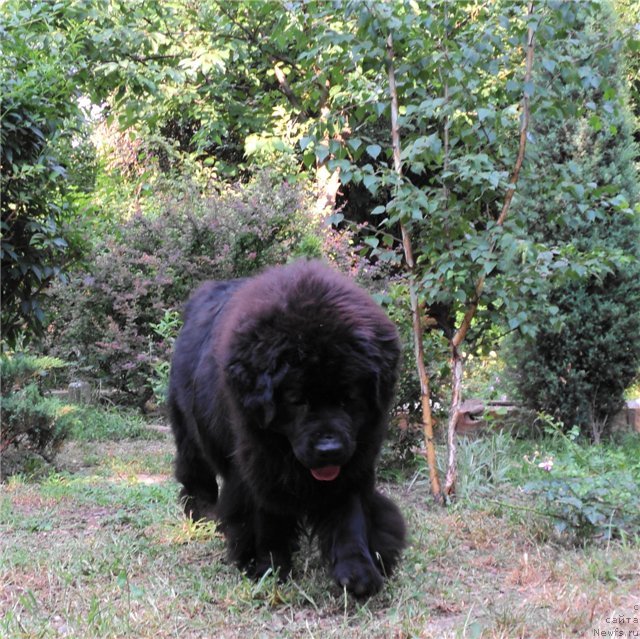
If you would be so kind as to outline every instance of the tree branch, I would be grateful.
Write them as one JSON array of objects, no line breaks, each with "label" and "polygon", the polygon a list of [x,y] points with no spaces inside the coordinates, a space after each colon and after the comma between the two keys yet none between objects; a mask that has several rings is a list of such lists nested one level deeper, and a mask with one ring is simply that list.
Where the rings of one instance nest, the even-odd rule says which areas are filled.
[{"label": "tree branch", "polygon": [[294,108],[300,112],[304,114],[304,110],[298,98],[292,90],[288,82],[285,73],[277,63],[274,66],[274,72],[282,92],[286,97]]},{"label": "tree branch", "polygon": [[[501,227],[504,223],[509,211],[524,159],[526,147],[527,135],[530,119],[530,98],[526,86],[523,91],[519,146],[516,161],[511,175],[501,211],[496,223]],[[476,284],[474,297],[466,312],[459,328],[453,338],[452,345],[457,348],[465,338],[478,307],[485,283],[485,276],[481,274]],[[527,45],[524,81],[526,85],[531,81],[534,55],[534,40],[535,32],[533,28],[529,27],[527,37]],[[534,3],[530,1],[527,16],[532,17],[534,10]],[[495,242],[489,252],[493,253],[495,249]]]},{"label": "tree branch", "polygon": [[[466,336],[477,310],[487,277],[483,273],[477,280],[473,298],[466,311],[460,326],[450,341],[452,374],[452,394],[448,422],[448,463],[444,489],[444,494],[448,496],[454,496],[457,477],[456,447],[457,449],[456,433],[457,421],[460,413],[463,364],[459,348]],[[527,50],[526,54],[524,86],[522,101],[522,114],[518,152],[500,214],[496,222],[499,227],[503,225],[509,211],[525,155],[527,134],[530,116],[530,109],[528,87],[532,77],[535,30],[529,25],[527,36]],[[528,18],[532,16],[535,4],[531,1],[528,8]],[[495,251],[496,245],[494,241],[489,251],[490,255]]]}]

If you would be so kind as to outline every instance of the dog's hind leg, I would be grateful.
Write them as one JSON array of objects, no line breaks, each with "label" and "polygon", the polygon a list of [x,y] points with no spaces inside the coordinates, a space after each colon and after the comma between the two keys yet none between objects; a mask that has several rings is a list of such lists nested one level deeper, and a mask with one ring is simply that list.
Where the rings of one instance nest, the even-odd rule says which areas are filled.
[{"label": "dog's hind leg", "polygon": [[176,458],[176,468],[175,475],[177,479],[183,486],[180,493],[180,499],[186,516],[196,521],[202,519],[212,520],[216,518],[215,508],[218,498],[218,486],[215,474],[209,465],[196,453],[192,449],[186,454],[178,454]]},{"label": "dog's hind leg", "polygon": [[215,515],[214,508],[218,499],[218,487],[215,470],[204,458],[184,423],[184,417],[176,406],[171,406],[172,422],[177,450],[175,460],[175,477],[183,486],[179,496],[186,516],[194,520],[205,519],[213,519]]}]

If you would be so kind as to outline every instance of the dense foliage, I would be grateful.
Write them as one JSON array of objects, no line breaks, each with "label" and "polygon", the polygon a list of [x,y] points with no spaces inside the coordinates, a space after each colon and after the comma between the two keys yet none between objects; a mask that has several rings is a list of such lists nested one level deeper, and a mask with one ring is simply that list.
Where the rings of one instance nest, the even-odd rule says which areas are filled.
[{"label": "dense foliage", "polygon": [[49,305],[53,319],[46,340],[52,352],[67,357],[79,375],[99,379],[109,388],[119,391],[121,401],[142,405],[151,398],[154,385],[162,397],[162,386],[155,377],[165,369],[179,324],[180,310],[193,289],[206,279],[225,279],[244,276],[268,265],[282,263],[295,256],[317,257],[330,254],[339,263],[350,258],[339,235],[326,227],[321,218],[309,216],[310,194],[301,186],[275,183],[272,175],[263,172],[249,185],[222,190],[219,194],[204,193],[192,183],[184,184],[178,193],[157,193],[154,199],[153,213],[138,213],[123,222],[97,242],[87,261],[87,267],[49,292]]},{"label": "dense foliage", "polygon": [[[204,278],[239,276],[296,255],[326,255],[347,270],[361,272],[363,263],[392,280],[381,296],[406,342],[399,401],[405,411],[415,410],[420,390],[411,353],[416,342],[423,345],[430,382],[430,405],[446,413],[446,379],[463,347],[452,340],[468,318],[463,349],[475,355],[496,348],[505,332],[529,337],[519,343],[521,389],[529,402],[598,437],[637,368],[640,300],[637,254],[638,213],[637,148],[631,144],[635,124],[625,109],[629,95],[638,114],[638,9],[629,0],[617,0],[618,23],[608,2],[543,0],[528,3],[460,1],[328,2],[311,0],[235,2],[224,0],[145,2],[64,0],[54,3],[7,0],[0,7],[4,62],[2,69],[2,348],[45,331],[44,348],[71,362],[74,374],[98,379],[140,406],[154,393],[161,397],[180,308],[191,288]],[[393,162],[391,97],[398,100],[396,127],[399,162]],[[411,321],[411,296],[418,300],[422,340]],[[333,231],[320,221],[326,204],[332,209]],[[413,264],[403,252],[403,232],[413,248]],[[527,142],[521,170],[514,170]]]},{"label": "dense foliage", "polygon": [[42,390],[48,376],[66,365],[64,361],[51,357],[38,357],[23,355],[3,355],[0,359],[0,372],[2,379],[1,417],[2,427],[0,434],[0,453],[4,457],[3,462],[8,462],[7,454],[12,449],[31,452],[48,459],[52,458],[66,436],[71,425],[73,408],[66,405],[57,399],[46,395]]},{"label": "dense foliage", "polygon": [[[613,33],[613,17],[603,6],[598,13],[584,20],[577,43],[559,42],[554,45],[560,57],[579,54],[582,58],[597,60],[592,73],[581,85],[564,89],[566,103],[584,104],[586,109],[570,114],[553,114],[534,124],[535,150],[529,162],[529,171],[541,179],[524,182],[519,205],[526,209],[529,230],[538,241],[579,252],[600,252],[614,257],[607,272],[599,275],[589,272],[560,283],[546,285],[541,292],[546,303],[539,309],[534,338],[517,342],[515,377],[524,400],[532,407],[555,415],[569,428],[575,425],[597,441],[623,405],[625,390],[637,375],[640,358],[640,224],[632,209],[640,200],[640,194],[634,162],[637,152],[633,139],[633,120],[626,107],[623,67],[615,41],[603,46],[603,35]],[[541,83],[551,81],[551,74],[542,68],[539,73]],[[610,54],[598,58],[592,53],[603,48]]]},{"label": "dense foliage", "polygon": [[84,244],[81,228],[82,191],[90,188],[92,168],[91,158],[84,157],[82,167],[69,174],[68,166],[79,159],[86,131],[78,101],[79,80],[85,72],[79,51],[83,44],[77,30],[61,30],[58,25],[66,19],[65,6],[14,2],[3,2],[0,32],[3,42],[3,63],[0,68],[0,84],[2,95],[2,112],[0,134],[1,156],[2,306],[2,340],[11,346],[21,334],[28,336],[43,331],[45,319],[41,303],[41,293],[50,283],[63,274],[68,264],[81,257]]}]

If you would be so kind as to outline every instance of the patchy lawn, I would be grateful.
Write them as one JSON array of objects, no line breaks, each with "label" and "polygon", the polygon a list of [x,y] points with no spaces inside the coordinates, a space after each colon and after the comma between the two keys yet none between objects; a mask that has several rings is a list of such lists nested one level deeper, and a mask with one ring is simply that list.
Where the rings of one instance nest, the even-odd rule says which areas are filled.
[{"label": "patchy lawn", "polygon": [[547,522],[526,511],[505,508],[490,500],[464,501],[445,511],[431,505],[426,482],[385,486],[401,506],[409,522],[412,540],[397,575],[378,596],[363,602],[348,597],[332,583],[313,546],[305,545],[297,555],[294,578],[282,586],[269,577],[258,583],[247,580],[225,562],[223,539],[214,526],[186,523],[177,505],[177,486],[171,476],[172,443],[165,433],[160,440],[127,440],[120,442],[69,442],[59,458],[60,471],[33,481],[15,477],[1,486],[0,519],[0,637],[34,637],[231,638],[286,637],[349,638],[460,637],[541,638],[621,636],[603,633],[620,630],[640,633],[640,573],[637,541],[578,548],[559,542]]}]

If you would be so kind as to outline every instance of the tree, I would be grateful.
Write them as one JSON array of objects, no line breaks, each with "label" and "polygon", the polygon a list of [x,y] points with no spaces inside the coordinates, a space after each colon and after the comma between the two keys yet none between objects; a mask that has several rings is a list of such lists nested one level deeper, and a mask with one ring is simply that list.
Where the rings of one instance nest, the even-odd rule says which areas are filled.
[{"label": "tree", "polygon": [[[531,333],[546,280],[604,274],[613,264],[603,247],[571,247],[531,233],[525,206],[509,212],[511,200],[523,180],[531,179],[524,155],[528,108],[534,121],[542,122],[549,114],[584,109],[557,89],[561,81],[571,87],[594,75],[588,60],[577,66],[575,59],[551,46],[557,41],[571,41],[579,24],[578,13],[593,14],[596,3],[573,4],[546,0],[533,8],[511,3],[441,2],[347,3],[291,2],[283,12],[281,4],[267,1],[248,6],[211,0],[195,7],[175,4],[138,6],[133,13],[122,4],[98,22],[108,35],[96,73],[104,85],[120,88],[107,96],[112,113],[125,123],[172,136],[185,152],[197,154],[226,175],[242,171],[247,159],[259,160],[265,150],[291,158],[287,168],[295,173],[300,156],[307,168],[324,167],[338,176],[344,189],[356,185],[371,194],[368,243],[371,259],[387,263],[396,274],[409,267],[396,285],[415,296],[412,310],[417,358],[422,361],[420,347],[443,336],[450,349],[454,392],[450,410],[449,446],[455,447],[454,429],[462,369],[462,342],[470,351],[481,346],[491,326]],[[531,74],[533,39],[541,41],[540,66],[551,74],[546,83],[536,83]],[[423,380],[432,363],[421,364],[426,445],[431,446],[429,389]],[[455,492],[454,454],[446,492]],[[391,134],[391,103],[398,106]],[[402,249],[407,243],[410,238],[413,260]],[[138,28],[142,16],[147,28]]]},{"label": "tree", "polygon": [[[96,103],[103,103],[108,118],[148,139],[158,136],[175,144],[182,154],[194,156],[211,167],[222,178],[246,177],[246,164],[251,161],[260,164],[269,159],[295,156],[297,140],[302,135],[301,123],[320,115],[325,87],[314,81],[312,66],[297,64],[297,57],[303,53],[312,35],[305,32],[307,12],[303,2],[286,11],[281,3],[268,0],[251,3],[230,3],[223,0],[209,0],[201,3],[167,2],[132,3],[121,1],[110,3],[108,11],[99,5],[91,9],[92,29],[85,41],[85,55],[94,61],[92,84],[86,88]],[[166,169],[177,157],[164,158]],[[299,171],[298,166],[288,172],[293,175]]]},{"label": "tree", "polygon": [[[638,150],[633,141],[633,120],[628,110],[620,44],[615,40],[616,22],[609,5],[599,4],[596,12],[578,13],[579,25],[574,42],[555,42],[556,55],[594,61],[590,67],[576,66],[581,81],[561,90],[567,103],[584,106],[572,114],[553,114],[534,126],[536,154],[531,159],[529,170],[541,180],[529,179],[520,195],[520,206],[527,206],[530,232],[541,241],[582,251],[618,252],[609,272],[600,275],[585,273],[583,277],[547,287],[544,294],[549,303],[538,313],[535,334],[515,344],[516,378],[524,400],[530,407],[555,415],[569,428],[576,425],[597,443],[624,402],[624,392],[640,370],[640,219],[632,208],[639,203],[638,177],[633,163]],[[550,82],[551,71],[541,68],[539,82]]]},{"label": "tree", "polygon": [[[342,183],[359,182],[381,201],[370,213],[382,220],[367,241],[375,258],[401,265],[402,246],[408,273],[403,280],[411,296],[416,352],[420,361],[423,341],[444,335],[451,350],[452,398],[449,414],[449,470],[444,492],[451,497],[455,491],[455,428],[463,370],[461,352],[463,340],[471,350],[479,345],[491,325],[533,333],[537,306],[545,306],[541,293],[550,279],[578,278],[588,272],[598,278],[613,267],[609,247],[572,247],[530,236],[526,209],[508,210],[521,180],[534,177],[523,169],[529,113],[542,122],[548,114],[583,108],[558,91],[557,83],[535,84],[532,75],[534,37],[541,40],[541,67],[555,70],[571,87],[594,74],[586,61],[578,74],[573,58],[549,56],[550,43],[568,38],[579,24],[576,7],[565,3],[545,2],[525,8],[505,2],[479,6],[472,2],[415,4],[407,2],[373,6],[348,2],[345,13],[353,22],[332,19],[330,7],[315,18],[335,27],[321,36],[314,53],[321,58],[321,68],[340,68],[343,74],[339,85],[331,85],[328,115],[303,144],[331,169],[340,171]],[[427,368],[419,362],[427,451],[432,437]],[[436,499],[443,499],[431,454],[429,460],[432,488]],[[387,58],[388,86],[379,60]],[[586,4],[579,11],[593,13],[595,5]]]},{"label": "tree", "polygon": [[[356,188],[368,194],[365,239],[371,259],[384,264],[394,276],[393,286],[412,300],[411,320],[422,381],[422,405],[427,447],[432,445],[429,374],[433,380],[434,366],[423,355],[435,341],[449,346],[453,376],[449,439],[452,452],[447,492],[452,495],[455,487],[455,425],[462,368],[462,344],[470,351],[487,345],[488,328],[534,333],[536,313],[546,302],[547,281],[590,276],[601,279],[619,263],[607,244],[573,246],[544,233],[532,233],[526,199],[516,194],[539,176],[528,170],[528,112],[533,123],[590,111],[587,121],[602,117],[607,101],[589,106],[573,89],[598,76],[591,59],[576,59],[569,48],[555,47],[560,40],[575,43],[585,16],[597,15],[598,2],[573,3],[545,0],[530,6],[511,2],[479,3],[475,0],[385,3],[292,1],[285,4],[269,0],[250,4],[210,0],[201,3],[165,2],[90,4],[64,3],[66,31],[78,34],[74,75],[110,120],[136,131],[164,171],[171,172],[176,158],[189,157],[220,176],[245,176],[252,166],[274,162],[290,180],[303,170],[323,169],[337,176],[344,192]],[[617,190],[599,190],[602,206],[616,206]],[[562,183],[548,185],[549,198],[568,190]],[[533,47],[540,47],[535,64],[550,74],[542,77],[532,65]],[[561,210],[558,217],[569,227],[573,211]],[[337,210],[331,221],[344,225],[344,215]],[[442,499],[441,489],[434,481],[433,491]],[[433,457],[428,465],[435,478]],[[166,155],[169,146],[179,152]],[[606,77],[600,87],[607,93]]]},{"label": "tree", "polygon": [[20,2],[11,0],[2,5],[2,32],[4,60],[0,74],[3,98],[0,137],[2,149],[1,177],[2,283],[2,340],[11,346],[23,332],[27,337],[42,330],[44,319],[40,296],[51,281],[63,275],[65,267],[79,257],[83,243],[79,220],[78,200],[65,165],[72,156],[71,136],[76,148],[82,144],[83,118],[78,99],[76,76],[82,72],[82,59],[77,54],[81,44],[78,35],[60,28],[65,18],[65,6],[61,3],[52,8],[43,3],[26,6]]}]

